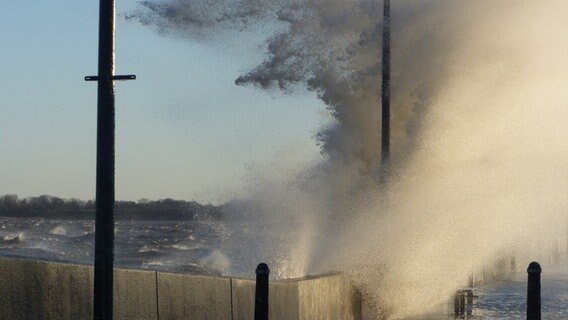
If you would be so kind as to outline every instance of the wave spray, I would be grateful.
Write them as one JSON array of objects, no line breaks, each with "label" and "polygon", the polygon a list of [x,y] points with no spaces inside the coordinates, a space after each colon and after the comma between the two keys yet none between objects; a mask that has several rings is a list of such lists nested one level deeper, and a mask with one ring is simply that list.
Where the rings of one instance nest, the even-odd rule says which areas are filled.
[{"label": "wave spray", "polygon": [[267,261],[278,277],[294,277],[317,272],[340,271],[351,274],[386,319],[415,318],[448,298],[455,289],[465,284],[469,275],[494,259],[511,252],[535,247],[534,240],[565,233],[568,226],[568,126],[568,2],[561,0],[531,1],[403,0],[391,2],[392,61],[391,114],[391,168],[386,183],[378,183],[377,172],[380,162],[380,91],[382,2],[367,0],[212,0],[146,0],[130,18],[205,44],[220,33],[268,29],[265,60],[236,80],[236,84],[288,90],[299,84],[315,92],[327,106],[335,121],[317,134],[325,160],[292,172],[260,171],[249,198],[228,203],[227,210],[239,216],[227,230],[227,249],[236,273],[252,270],[258,261]]}]

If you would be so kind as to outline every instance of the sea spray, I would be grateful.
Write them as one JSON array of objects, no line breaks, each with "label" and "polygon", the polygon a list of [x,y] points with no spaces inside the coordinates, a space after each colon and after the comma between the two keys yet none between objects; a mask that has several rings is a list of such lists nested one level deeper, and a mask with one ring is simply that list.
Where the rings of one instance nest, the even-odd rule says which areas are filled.
[{"label": "sea spray", "polygon": [[504,252],[534,247],[534,240],[567,232],[568,157],[568,130],[564,120],[568,118],[568,27],[568,3],[562,0],[532,1],[520,0],[488,1],[408,0],[392,1],[392,80],[393,152],[391,176],[385,184],[377,184],[375,171],[379,163],[380,120],[379,89],[381,2],[360,0],[212,1],[155,0],[141,2],[142,8],[129,16],[198,41],[206,41],[222,30],[246,30],[260,26],[271,26],[272,34],[268,36],[266,60],[236,80],[237,84],[285,89],[301,83],[318,94],[328,107],[336,122],[322,129],[317,137],[326,160],[288,174],[289,179],[272,179],[270,170],[253,182],[251,196],[226,206],[241,222],[233,224],[227,247],[233,266],[246,265],[250,271],[257,262],[268,261],[277,275],[284,277],[334,270],[350,273],[379,308],[377,313],[394,319],[415,318],[448,298],[454,290],[466,284],[468,276]]},{"label": "sea spray", "polygon": [[566,28],[561,27],[565,15],[558,12],[560,6],[566,8],[566,4],[556,1],[535,4],[523,1],[507,1],[497,4],[480,1],[474,5],[464,5],[468,16],[455,25],[452,35],[457,36],[452,50],[445,53],[447,61],[445,78],[430,99],[428,110],[423,119],[421,132],[403,166],[399,166],[389,182],[388,191],[378,197],[348,229],[337,255],[331,257],[330,264],[341,270],[358,270],[362,264],[376,266],[375,272],[379,277],[371,277],[372,269],[358,277],[383,306],[391,306],[391,318],[412,318],[447,299],[455,289],[466,284],[469,273],[495,260],[498,254],[516,249],[528,251],[536,240],[546,241],[567,232],[566,205],[568,147],[565,143],[568,131],[560,120],[568,118],[568,96],[562,88],[568,84],[565,61],[568,47]]},{"label": "sea spray", "polygon": [[259,261],[263,261],[274,267],[273,276],[279,279],[301,277],[308,273],[314,247],[313,242],[315,238],[319,236],[316,214],[325,212],[319,205],[323,203],[316,200],[306,189],[298,175],[291,174],[299,179],[290,181],[282,175],[280,180],[276,170],[271,170],[264,175],[259,167],[251,176],[247,185],[252,189],[248,198],[229,202],[224,208],[225,216],[222,222],[226,236],[222,249],[229,254],[232,262],[232,274],[243,276],[249,275]]}]

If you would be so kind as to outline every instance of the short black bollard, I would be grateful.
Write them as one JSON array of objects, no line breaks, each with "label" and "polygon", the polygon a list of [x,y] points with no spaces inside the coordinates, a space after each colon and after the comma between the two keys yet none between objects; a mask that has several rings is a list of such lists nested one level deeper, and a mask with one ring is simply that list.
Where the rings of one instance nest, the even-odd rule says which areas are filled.
[{"label": "short black bollard", "polygon": [[461,315],[460,310],[461,312],[460,303],[460,298],[461,294],[460,291],[457,291],[454,297],[454,315],[457,316]]},{"label": "short black bollard", "polygon": [[540,277],[542,269],[538,262],[531,262],[527,270],[528,275],[527,296],[527,320],[541,320],[541,286]]},{"label": "short black bollard", "polygon": [[254,320],[269,320],[269,275],[270,271],[267,264],[261,262],[256,269],[256,280],[255,303],[255,309]]},{"label": "short black bollard", "polygon": [[454,300],[454,313],[455,317],[464,315],[465,313],[466,306],[465,305],[466,301],[465,300],[465,294],[462,290],[458,290],[455,295]]},{"label": "short black bollard", "polygon": [[460,294],[460,315],[464,315],[465,313],[466,307],[465,302],[466,304],[465,294],[466,293],[462,292]]},{"label": "short black bollard", "polygon": [[466,305],[466,314],[469,316],[473,315],[473,311],[474,299],[476,297],[473,292],[473,290],[467,290],[466,293],[467,293],[466,298],[467,298]]},{"label": "short black bollard", "polygon": [[454,314],[455,316],[459,316],[460,314],[460,293],[458,290],[454,296]]},{"label": "short black bollard", "polygon": [[479,297],[474,294],[473,289],[466,289],[464,290],[458,290],[454,297],[454,313],[455,317],[462,317],[466,315],[469,316],[473,315],[474,299]]}]

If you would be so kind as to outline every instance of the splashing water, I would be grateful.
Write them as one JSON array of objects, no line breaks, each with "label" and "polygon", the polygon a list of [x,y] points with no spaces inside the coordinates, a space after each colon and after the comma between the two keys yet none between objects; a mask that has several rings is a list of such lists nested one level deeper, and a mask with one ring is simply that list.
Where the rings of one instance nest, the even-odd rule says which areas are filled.
[{"label": "splashing water", "polygon": [[167,32],[174,32],[205,43],[224,30],[245,30],[269,26],[266,60],[236,80],[236,84],[285,89],[301,83],[318,94],[328,107],[336,121],[317,135],[327,160],[293,173],[266,172],[252,184],[250,199],[235,201],[228,206],[240,220],[227,230],[227,248],[234,266],[251,270],[250,261],[267,261],[281,278],[337,269],[352,274],[379,306],[382,314],[393,319],[414,317],[446,299],[458,287],[464,284],[469,274],[502,253],[531,247],[532,240],[567,232],[568,160],[568,129],[563,120],[568,119],[568,4],[565,0],[528,1],[450,0],[392,1],[392,59],[393,169],[387,184],[377,185],[375,175],[379,160],[380,122],[379,87],[381,2],[368,0],[237,0],[211,1],[156,0],[142,1],[140,10],[128,16]]}]

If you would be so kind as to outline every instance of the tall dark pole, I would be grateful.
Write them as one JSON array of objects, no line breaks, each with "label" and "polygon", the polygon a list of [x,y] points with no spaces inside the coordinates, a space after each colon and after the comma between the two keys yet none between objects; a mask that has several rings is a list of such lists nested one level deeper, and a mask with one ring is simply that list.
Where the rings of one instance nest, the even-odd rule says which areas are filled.
[{"label": "tall dark pole", "polygon": [[388,171],[390,163],[390,68],[391,64],[390,60],[391,56],[391,48],[390,43],[391,39],[390,0],[384,0],[384,5],[383,14],[384,18],[383,23],[382,59],[382,88],[381,92],[382,112],[381,159],[382,175],[383,179],[386,171]]},{"label": "tall dark pole", "polygon": [[100,0],[99,27],[98,76],[86,76],[85,81],[98,81],[97,122],[97,151],[96,174],[96,206],[95,229],[95,259],[94,292],[94,320],[113,320],[113,274],[114,252],[114,214],[115,192],[115,115],[114,80],[129,80],[136,79],[134,75],[114,76],[115,32],[115,0]]},{"label": "tall dark pole", "polygon": [[115,95],[113,76],[114,72],[115,34],[115,0],[100,0],[99,25],[98,94],[97,150],[96,199],[95,242],[94,310],[94,320],[113,320],[113,274],[114,252],[114,218],[115,184]]}]

